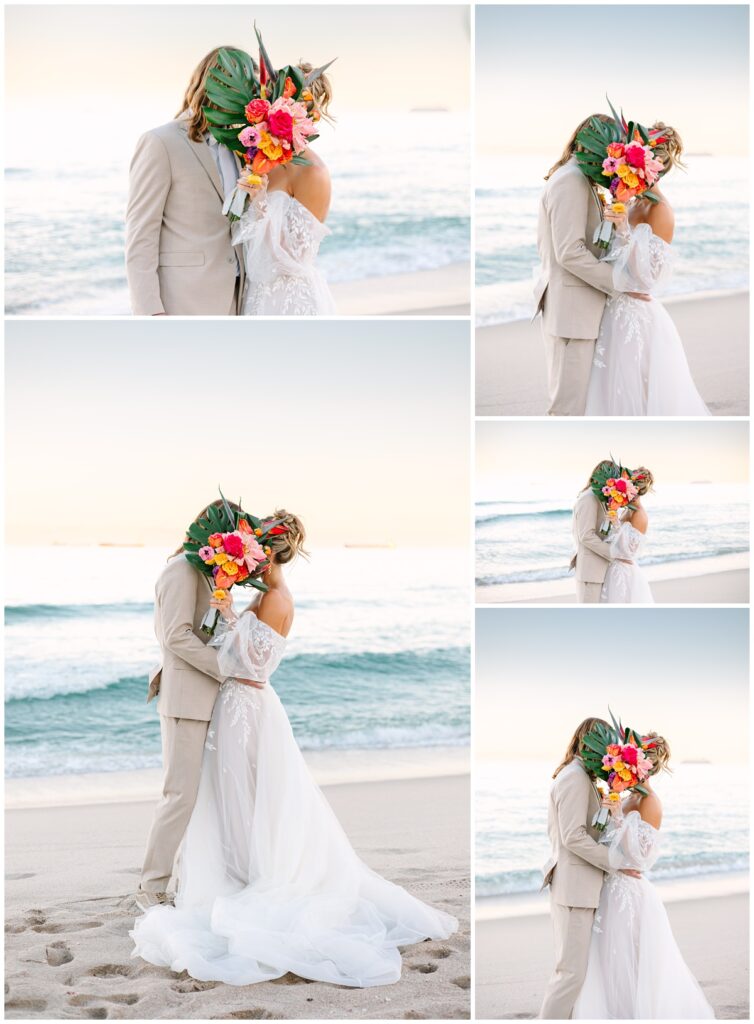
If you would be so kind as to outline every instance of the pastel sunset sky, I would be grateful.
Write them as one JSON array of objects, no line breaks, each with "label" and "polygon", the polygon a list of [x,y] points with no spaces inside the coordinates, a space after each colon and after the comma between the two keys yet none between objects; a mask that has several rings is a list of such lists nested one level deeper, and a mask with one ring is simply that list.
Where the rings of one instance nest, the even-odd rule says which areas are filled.
[{"label": "pastel sunset sky", "polygon": [[257,515],[281,505],[303,516],[313,547],[358,543],[460,547],[467,541],[469,525],[469,400],[468,326],[461,322],[243,321],[159,320],[146,327],[138,321],[14,321],[6,329],[6,527],[12,543],[174,543],[176,535],[217,493],[218,483],[229,498],[240,498]]}]

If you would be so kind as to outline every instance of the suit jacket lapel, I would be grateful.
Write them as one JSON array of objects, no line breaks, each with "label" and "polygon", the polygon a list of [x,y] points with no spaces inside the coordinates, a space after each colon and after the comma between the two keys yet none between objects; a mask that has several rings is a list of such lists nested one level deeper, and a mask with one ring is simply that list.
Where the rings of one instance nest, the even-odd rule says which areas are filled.
[{"label": "suit jacket lapel", "polygon": [[184,134],[186,143],[190,148],[193,153],[208,175],[220,199],[224,202],[224,193],[221,179],[217,166],[208,146],[204,141],[197,143],[191,141],[188,137],[185,124],[179,124],[179,128]]}]

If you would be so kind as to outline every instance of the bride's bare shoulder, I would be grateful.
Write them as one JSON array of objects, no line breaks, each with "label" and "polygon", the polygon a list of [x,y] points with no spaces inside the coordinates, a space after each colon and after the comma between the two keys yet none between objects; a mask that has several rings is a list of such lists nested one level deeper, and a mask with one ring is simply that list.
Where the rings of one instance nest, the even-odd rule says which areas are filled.
[{"label": "bride's bare shoulder", "polygon": [[653,233],[669,244],[672,242],[674,232],[675,220],[674,212],[672,207],[668,202],[664,200],[658,203],[653,204],[647,215],[647,221],[651,228]]},{"label": "bride's bare shoulder", "polygon": [[256,614],[258,619],[283,636],[287,635],[293,618],[294,604],[292,597],[288,592],[278,589],[272,589],[262,594],[256,607]]},{"label": "bride's bare shoulder", "polygon": [[307,152],[308,164],[295,166],[295,176],[293,182],[293,197],[304,206],[319,220],[324,222],[328,214],[331,197],[331,184],[329,171],[323,161],[312,153]]},{"label": "bride's bare shoulder", "polygon": [[663,812],[661,800],[653,791],[643,798],[638,806],[638,810],[642,820],[648,823],[656,829],[660,828],[662,822]]}]

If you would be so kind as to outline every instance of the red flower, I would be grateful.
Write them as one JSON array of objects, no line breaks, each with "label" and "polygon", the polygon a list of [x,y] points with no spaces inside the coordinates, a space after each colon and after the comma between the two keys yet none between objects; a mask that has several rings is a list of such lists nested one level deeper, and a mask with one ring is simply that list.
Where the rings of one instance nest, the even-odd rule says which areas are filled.
[{"label": "red flower", "polygon": [[226,553],[233,558],[239,558],[243,556],[243,544],[241,538],[233,534],[226,534],[223,538],[223,546]]},{"label": "red flower", "polygon": [[288,527],[281,525],[269,529],[268,535],[280,535],[284,534],[288,532]]},{"label": "red flower", "polygon": [[261,99],[254,99],[246,106],[245,111],[246,117],[250,124],[255,124],[259,123],[265,119],[269,110],[270,105],[267,100]]},{"label": "red flower", "polygon": [[635,766],[637,763],[637,748],[631,745],[627,745],[622,749],[621,756],[624,763]]},{"label": "red flower", "polygon": [[631,167],[644,169],[645,164],[645,152],[643,146],[638,144],[632,144],[626,147],[624,156],[626,161]]},{"label": "red flower", "polygon": [[283,95],[284,98],[290,98],[294,96],[296,92],[296,86],[292,79],[288,76],[285,80]]},{"label": "red flower", "polygon": [[621,478],[615,482],[615,489],[622,493],[625,493],[627,489],[627,485],[625,480]]},{"label": "red flower", "polygon": [[269,117],[268,124],[270,133],[279,139],[290,141],[292,137],[293,118],[287,110],[280,109],[272,113]]}]

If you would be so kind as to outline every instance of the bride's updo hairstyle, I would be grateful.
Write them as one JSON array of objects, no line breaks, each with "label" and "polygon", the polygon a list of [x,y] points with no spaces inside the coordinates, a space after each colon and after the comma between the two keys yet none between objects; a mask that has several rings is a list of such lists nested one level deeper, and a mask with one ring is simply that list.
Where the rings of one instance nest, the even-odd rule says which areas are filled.
[{"label": "bride's updo hairstyle", "polygon": [[655,775],[662,771],[670,772],[669,763],[671,755],[670,748],[667,740],[656,733],[650,733],[642,739],[654,741],[655,745],[653,748],[646,751],[646,755],[652,763],[653,767],[650,773],[651,776]]},{"label": "bride's updo hairstyle", "polygon": [[310,557],[304,547],[306,536],[304,525],[298,517],[283,510],[276,510],[273,514],[263,519],[265,523],[274,520],[286,527],[286,532],[268,537],[266,543],[270,547],[276,563],[285,564],[292,562],[299,555],[305,558]]},{"label": "bride's updo hairstyle", "polygon": [[598,718],[591,717],[584,720],[577,728],[570,741],[562,761],[553,774],[552,778],[556,778],[559,773],[578,756],[582,754],[584,737],[598,725],[602,725],[609,728],[609,724],[605,720]]},{"label": "bride's updo hairstyle", "polygon": [[[644,496],[652,490],[654,481],[652,472],[645,467],[640,467],[633,471],[634,481],[635,485],[640,496]],[[635,479],[638,474],[643,479]]]},{"label": "bride's updo hairstyle", "polygon": [[[332,82],[325,72],[313,82],[309,88],[313,98],[314,106],[322,118],[332,123],[334,119],[329,113],[329,107],[333,97]],[[314,68],[310,63],[301,60],[298,64],[298,68],[306,75],[310,74]]]},{"label": "bride's updo hairstyle", "polygon": [[650,132],[661,132],[662,141],[653,148],[653,156],[664,164],[664,175],[675,167],[685,170],[687,166],[682,162],[683,144],[680,134],[671,126],[667,125],[660,121],[651,126]]}]

